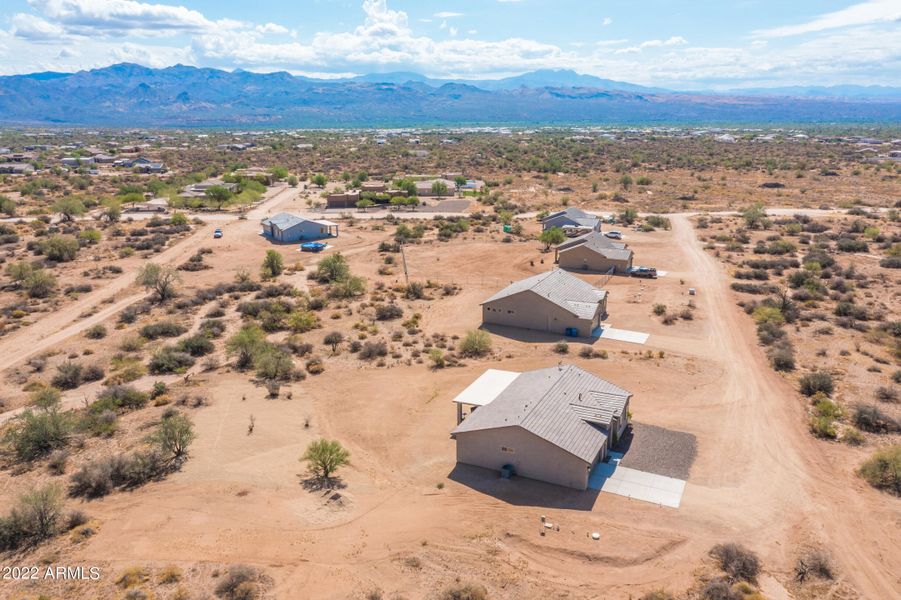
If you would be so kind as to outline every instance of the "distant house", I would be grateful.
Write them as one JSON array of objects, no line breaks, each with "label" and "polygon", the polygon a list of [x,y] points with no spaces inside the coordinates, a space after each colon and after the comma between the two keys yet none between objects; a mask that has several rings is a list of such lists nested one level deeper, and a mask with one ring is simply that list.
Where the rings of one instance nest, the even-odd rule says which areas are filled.
[{"label": "distant house", "polygon": [[543,231],[554,227],[558,227],[565,230],[601,231],[601,218],[574,207],[569,208],[550,214],[542,220],[542,225]]},{"label": "distant house", "polygon": [[274,184],[276,180],[274,174],[265,169],[257,167],[247,168],[238,169],[233,173],[236,175],[242,177],[254,179],[268,186],[270,186]]},{"label": "distant house", "polygon": [[633,253],[625,243],[611,240],[598,231],[594,231],[567,241],[557,246],[555,250],[555,260],[561,269],[606,273],[612,271],[619,274],[625,273],[632,267]]},{"label": "distant house", "polygon": [[76,167],[90,165],[94,164],[95,160],[94,157],[86,157],[65,157],[60,160],[61,164],[71,167]]},{"label": "distant house", "polygon": [[292,243],[309,240],[313,240],[338,236],[338,224],[325,220],[310,220],[287,213],[279,213],[271,217],[268,217],[262,220],[262,234],[273,241],[284,243]]},{"label": "distant house", "polygon": [[235,192],[237,188],[237,184],[233,183],[227,183],[220,179],[208,179],[206,181],[185,186],[179,196],[185,198],[192,198],[205,197],[206,194],[206,190],[212,187],[222,187],[232,192]]},{"label": "distant house", "polygon": [[563,270],[555,269],[513,283],[481,303],[483,323],[549,332],[576,337],[591,337],[606,315],[607,292],[596,288]]},{"label": "distant house", "polygon": [[[563,365],[520,373],[489,369],[453,400],[457,405],[458,424],[450,433],[456,444],[457,462],[500,471],[505,468],[520,476],[580,490],[587,490],[590,472],[625,433],[629,423],[630,392],[573,365]],[[469,415],[463,420],[463,406],[473,407]]]},{"label": "distant house", "polygon": [[93,156],[94,162],[101,164],[111,164],[115,162],[116,158],[110,155],[100,153]]},{"label": "distant house", "polygon": [[[436,178],[415,182],[417,196],[453,196],[456,190],[454,181],[452,180],[441,178]],[[446,189],[442,192],[436,194],[433,186],[437,183],[443,183]]]},{"label": "distant house", "polygon": [[386,183],[382,181],[374,181],[370,180],[362,183],[360,187],[361,192],[365,192],[382,193],[387,191],[388,187]]},{"label": "distant house", "polygon": [[35,168],[31,164],[25,163],[0,163],[0,174],[29,175],[35,172]]},{"label": "distant house", "polygon": [[329,194],[326,199],[327,208],[355,208],[357,202],[361,199],[359,190],[349,190],[344,192]]},{"label": "distant house", "polygon": [[164,164],[159,162],[150,162],[148,163],[139,163],[133,165],[134,170],[139,173],[147,173],[152,174],[163,173],[167,170]]}]

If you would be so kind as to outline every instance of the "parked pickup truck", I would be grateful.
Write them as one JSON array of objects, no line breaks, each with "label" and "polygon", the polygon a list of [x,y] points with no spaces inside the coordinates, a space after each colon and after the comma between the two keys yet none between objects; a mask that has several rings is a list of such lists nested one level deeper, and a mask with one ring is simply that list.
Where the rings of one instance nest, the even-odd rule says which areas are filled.
[{"label": "parked pickup truck", "polygon": [[301,244],[301,251],[306,252],[320,252],[328,246],[326,244],[319,242],[307,242]]},{"label": "parked pickup truck", "polygon": [[628,272],[632,277],[649,278],[657,278],[657,270],[653,267],[649,267],[639,266],[630,268]]}]

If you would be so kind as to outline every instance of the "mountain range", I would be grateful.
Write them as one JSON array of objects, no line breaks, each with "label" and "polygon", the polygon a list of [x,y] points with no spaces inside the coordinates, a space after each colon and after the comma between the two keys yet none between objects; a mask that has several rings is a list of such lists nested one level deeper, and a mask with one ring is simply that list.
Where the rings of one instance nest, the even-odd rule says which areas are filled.
[{"label": "mountain range", "polygon": [[753,89],[724,92],[680,92],[603,79],[566,70],[541,70],[499,80],[432,79],[416,73],[401,72],[363,75],[344,79],[313,79],[283,72],[257,73],[242,70],[228,71],[179,65],[158,69],[124,63],[98,69],[68,73],[47,72],[0,77],[0,125],[30,125],[180,127],[319,127],[600,124],[729,124],[897,122],[901,119],[901,88],[848,86]]}]

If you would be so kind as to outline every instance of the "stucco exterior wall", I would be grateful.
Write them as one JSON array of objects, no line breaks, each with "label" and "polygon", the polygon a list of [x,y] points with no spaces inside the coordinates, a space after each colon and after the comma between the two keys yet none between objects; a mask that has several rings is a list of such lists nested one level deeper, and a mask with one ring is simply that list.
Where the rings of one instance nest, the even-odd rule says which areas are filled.
[{"label": "stucco exterior wall", "polygon": [[567,328],[577,328],[579,336],[589,337],[594,328],[599,325],[599,315],[594,319],[580,319],[552,302],[531,291],[526,291],[493,301],[482,305],[483,323],[546,331],[563,335]]},{"label": "stucco exterior wall", "polygon": [[582,245],[559,252],[558,257],[558,264],[561,268],[573,271],[607,272],[612,266],[617,274],[625,274],[632,265],[632,260],[611,260],[598,253],[593,251]]},{"label": "stucco exterior wall", "polygon": [[580,490],[586,490],[590,469],[593,465],[586,462],[518,426],[467,432],[456,434],[457,462],[498,470],[507,464],[513,465],[516,475]]}]

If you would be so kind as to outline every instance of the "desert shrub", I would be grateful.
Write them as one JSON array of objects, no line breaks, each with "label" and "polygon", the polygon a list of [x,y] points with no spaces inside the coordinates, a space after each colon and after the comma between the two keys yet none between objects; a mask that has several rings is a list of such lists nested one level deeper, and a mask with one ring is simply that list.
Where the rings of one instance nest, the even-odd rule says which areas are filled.
[{"label": "desert shrub", "polygon": [[96,324],[86,330],[85,335],[87,338],[96,340],[106,337],[107,333],[107,329],[101,324]]},{"label": "desert shrub", "polygon": [[405,298],[413,300],[425,298],[425,286],[420,282],[411,282],[406,286],[404,290],[404,294]]},{"label": "desert shrub", "polygon": [[785,332],[781,327],[780,323],[769,321],[764,321],[757,324],[757,333],[759,342],[765,346],[769,346],[782,339],[786,336]]},{"label": "desert shrub", "polygon": [[326,345],[331,346],[333,353],[337,351],[337,347],[344,341],[344,336],[341,332],[337,331],[333,331],[328,334],[324,337],[323,342]]},{"label": "desert shrub", "polygon": [[662,589],[649,592],[641,596],[640,600],[676,600],[674,595]]},{"label": "desert shrub", "polygon": [[801,393],[807,396],[812,396],[818,392],[822,392],[828,396],[832,394],[834,390],[834,385],[832,377],[828,372],[818,371],[802,376],[799,380],[799,389]]},{"label": "desert shrub", "polygon": [[200,333],[211,339],[220,337],[226,331],[226,324],[222,321],[218,319],[205,319],[200,326]]},{"label": "desert shrub", "polygon": [[79,247],[78,241],[74,237],[66,235],[54,235],[40,243],[40,251],[48,259],[55,262],[67,262],[73,260],[77,254]]},{"label": "desert shrub", "polygon": [[659,304],[654,304],[653,309],[652,309],[654,314],[658,316],[661,316],[666,313],[666,308],[667,308],[665,304],[661,304],[657,303]]},{"label": "desert shrub", "polygon": [[562,354],[567,354],[569,351],[569,345],[565,340],[561,340],[554,345],[553,350],[555,353]]},{"label": "desert shrub", "polygon": [[491,350],[491,339],[489,333],[483,330],[472,330],[466,334],[460,343],[460,352],[463,356],[472,357],[480,357],[488,354]]},{"label": "desert shrub", "polygon": [[187,353],[193,357],[201,357],[214,351],[214,343],[205,335],[200,333],[178,341],[176,347],[178,351]]},{"label": "desert shrub", "polygon": [[852,422],[861,430],[873,433],[889,433],[899,431],[899,423],[883,412],[878,407],[871,405],[859,404],[854,407],[852,415]]},{"label": "desert shrub", "polygon": [[841,441],[852,446],[859,446],[865,443],[865,438],[861,432],[857,429],[849,427],[845,429],[842,435]]},{"label": "desert shrub", "polygon": [[446,367],[447,361],[444,352],[438,348],[433,348],[429,350],[428,356],[434,368],[439,369]]},{"label": "desert shrub", "polygon": [[194,358],[189,354],[171,346],[162,348],[152,357],[148,365],[150,373],[154,374],[183,373],[195,363]]},{"label": "desert shrub", "polygon": [[0,551],[14,550],[24,545],[31,545],[39,543],[59,533],[63,508],[63,496],[61,488],[54,483],[33,490],[21,495],[6,517],[0,517]]},{"label": "desert shrub", "polygon": [[348,278],[334,282],[330,286],[328,292],[329,296],[336,298],[353,298],[361,295],[365,292],[366,288],[365,280],[361,277],[355,276],[350,276]]},{"label": "desert shrub", "polygon": [[294,333],[302,333],[310,331],[321,326],[319,316],[312,311],[302,310],[298,310],[289,314],[287,318],[287,325]]},{"label": "desert shrub", "polygon": [[80,429],[94,436],[102,436],[109,437],[114,433],[117,427],[117,413],[111,409],[98,410],[89,411],[80,418],[79,425]]},{"label": "desert shrub", "polygon": [[837,435],[833,419],[819,415],[811,416],[810,423],[810,430],[816,437],[824,439],[835,439]]},{"label": "desert shrub", "polygon": [[804,582],[811,577],[830,580],[834,579],[834,569],[831,558],[828,553],[822,550],[812,550],[799,555],[795,568],[795,579],[800,582]]},{"label": "desert shrub", "polygon": [[141,408],[145,406],[148,400],[148,395],[129,385],[114,385],[106,388],[98,395],[95,401],[91,406],[91,410],[98,413],[104,410],[133,410]]},{"label": "desert shrub", "polygon": [[176,566],[170,565],[160,570],[157,576],[158,583],[163,585],[176,583],[182,580],[183,576],[182,570]]},{"label": "desert shrub", "polygon": [[388,304],[380,304],[375,307],[376,315],[376,320],[391,320],[399,318],[403,316],[403,309],[395,304],[392,303]]},{"label": "desert shrub", "polygon": [[290,355],[286,352],[274,347],[271,347],[266,350],[258,354],[254,361],[254,365],[257,377],[264,380],[288,380],[294,372],[294,364]]},{"label": "desert shrub", "polygon": [[182,460],[187,456],[188,448],[195,438],[192,421],[185,415],[176,413],[163,419],[156,431],[150,436],[149,440],[162,455],[163,459],[171,463]]},{"label": "desert shrub", "polygon": [[386,356],[388,352],[387,344],[383,341],[367,341],[362,346],[358,354],[359,358],[366,360],[371,360],[380,357]]},{"label": "desert shrub", "polygon": [[60,412],[56,406],[52,406],[35,411],[30,409],[22,412],[11,424],[5,434],[5,439],[12,451],[19,460],[28,461],[38,458],[66,445],[71,435],[73,427],[73,422],[69,415]]},{"label": "desert shrub", "polygon": [[901,496],[901,445],[897,444],[876,451],[860,468],[858,473],[872,486],[886,491],[897,496]]},{"label": "desert shrub", "polygon": [[864,241],[846,237],[837,239],[836,244],[836,249],[841,252],[866,252],[868,249],[868,244]]},{"label": "desert shrub", "polygon": [[875,395],[878,400],[885,402],[896,403],[899,399],[899,395],[897,389],[893,387],[881,386],[876,389]]},{"label": "desert shrub", "polygon": [[258,597],[259,592],[257,582],[259,578],[259,574],[257,570],[251,567],[243,565],[237,565],[230,568],[226,574],[218,583],[215,588],[215,595],[226,600],[253,600]]},{"label": "desert shrub", "polygon": [[792,371],[795,367],[795,358],[793,348],[790,344],[780,344],[782,345],[770,349],[767,354],[772,366],[774,370],[782,372]]},{"label": "desert shrub", "polygon": [[305,367],[308,373],[312,375],[316,375],[320,374],[325,371],[324,363],[322,359],[318,357],[314,357],[305,362]]},{"label": "desert shrub", "polygon": [[710,551],[710,555],[717,560],[719,567],[729,576],[732,581],[755,581],[760,569],[760,561],[756,554],[739,544],[735,543],[716,544]]},{"label": "desert shrub", "polygon": [[486,588],[480,584],[472,583],[455,583],[443,589],[438,596],[438,600],[488,600],[488,593]]},{"label": "desert shrub", "polygon": [[55,475],[60,475],[64,473],[68,462],[68,452],[64,449],[60,448],[50,453],[47,465],[49,471]]},{"label": "desert shrub", "polygon": [[109,459],[102,459],[82,465],[70,478],[69,493],[72,497],[97,498],[105,496],[111,492],[114,486],[113,482],[112,467]]},{"label": "desert shrub", "polygon": [[743,595],[733,590],[729,582],[722,578],[714,578],[705,584],[701,591],[701,598],[704,600],[742,600]]},{"label": "desert shrub", "polygon": [[82,381],[82,365],[69,361],[60,364],[57,368],[57,372],[51,380],[51,384],[56,388],[64,390],[74,389],[81,385]]},{"label": "desert shrub", "polygon": [[163,337],[176,337],[181,335],[187,331],[187,328],[182,325],[172,321],[165,320],[142,327],[140,331],[141,336],[149,340],[154,340]]}]

